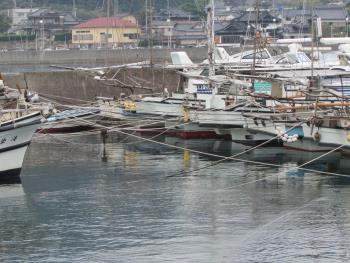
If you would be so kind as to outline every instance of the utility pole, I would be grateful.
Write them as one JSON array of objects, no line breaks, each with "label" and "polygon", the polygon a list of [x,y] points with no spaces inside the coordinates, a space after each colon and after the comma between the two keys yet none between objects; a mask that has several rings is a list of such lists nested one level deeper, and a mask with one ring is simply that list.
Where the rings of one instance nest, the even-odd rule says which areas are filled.
[{"label": "utility pole", "polygon": [[[172,47],[172,39],[173,29],[172,27],[168,37],[168,48],[171,49]],[[170,0],[167,0],[168,17],[169,27],[171,27],[171,21],[170,6]]]},{"label": "utility pole", "polygon": [[13,0],[14,9],[18,8],[17,7],[17,5],[16,0]]},{"label": "utility pole", "polygon": [[119,0],[114,0],[114,6],[113,4],[114,10],[114,16],[116,16],[119,12]]},{"label": "utility pole", "polygon": [[107,22],[106,37],[106,47],[108,50],[109,40],[109,35],[110,19],[110,0],[107,0]]},{"label": "utility pole", "polygon": [[147,47],[149,47],[149,39],[148,24],[148,0],[145,0],[145,32],[146,36],[145,40],[147,40]]},{"label": "utility pole", "polygon": [[76,1],[77,0],[73,0],[73,6],[72,10],[72,14],[75,18],[77,16]]},{"label": "utility pole", "polygon": [[214,52],[215,47],[214,36],[214,0],[210,0],[210,2],[207,8],[207,24],[208,44],[208,52],[209,72],[209,77],[215,75],[215,64],[214,66],[215,60],[215,56]]},{"label": "utility pole", "polygon": [[107,16],[109,19],[110,15],[110,0],[107,0]]}]

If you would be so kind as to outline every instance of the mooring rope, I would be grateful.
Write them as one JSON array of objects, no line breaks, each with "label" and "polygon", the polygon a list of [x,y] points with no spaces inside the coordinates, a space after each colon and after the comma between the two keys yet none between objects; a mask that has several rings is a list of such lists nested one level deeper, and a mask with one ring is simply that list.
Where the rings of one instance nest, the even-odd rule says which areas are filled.
[{"label": "mooring rope", "polygon": [[[226,158],[229,160],[235,161],[252,164],[268,166],[269,167],[279,168],[283,168],[283,166],[281,165],[275,164],[256,161],[249,160],[233,157],[228,157],[212,153],[203,152],[198,150],[190,149],[166,143],[148,139],[140,136],[129,134],[131,137],[138,138],[142,140],[161,145],[176,149],[178,150],[187,151],[194,153],[195,153],[206,156],[218,158],[222,158],[222,159]],[[313,172],[328,175],[333,175],[343,177],[350,178],[350,175],[339,174],[337,173],[327,172],[301,167],[297,169],[309,172]],[[123,134],[128,134],[125,132],[120,130],[116,130],[116,132]],[[344,148],[345,145],[340,146]],[[334,150],[330,151],[333,152]]]},{"label": "mooring rope", "polygon": [[[223,158],[208,165],[194,169],[190,171],[182,170],[182,171],[172,175],[167,176],[170,177],[178,176],[195,172],[211,167],[215,166],[219,164],[232,158],[238,157],[249,152],[261,147],[279,138],[280,136],[281,135],[276,135],[268,140],[256,146],[250,148],[241,152],[228,157]],[[304,123],[302,122],[300,122],[287,130],[285,133],[287,133],[297,127]]]}]

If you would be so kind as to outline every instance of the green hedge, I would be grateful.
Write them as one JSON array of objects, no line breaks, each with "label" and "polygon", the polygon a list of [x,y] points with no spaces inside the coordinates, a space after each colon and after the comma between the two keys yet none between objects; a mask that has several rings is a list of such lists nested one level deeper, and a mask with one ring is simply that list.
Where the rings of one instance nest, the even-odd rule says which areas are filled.
[{"label": "green hedge", "polygon": [[22,35],[5,34],[1,34],[0,37],[0,42],[15,41],[24,41],[28,40],[29,41],[33,41],[35,39],[35,35],[28,35],[30,36]]},{"label": "green hedge", "polygon": [[68,41],[72,40],[72,33],[63,33],[59,34],[56,34],[54,39],[56,40],[54,41]]}]

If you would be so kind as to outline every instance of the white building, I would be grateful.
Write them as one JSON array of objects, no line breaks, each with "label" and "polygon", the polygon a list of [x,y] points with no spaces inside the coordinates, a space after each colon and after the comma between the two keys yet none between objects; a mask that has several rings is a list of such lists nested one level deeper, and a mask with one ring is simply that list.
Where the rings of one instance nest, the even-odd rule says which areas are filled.
[{"label": "white building", "polygon": [[34,12],[39,9],[21,8],[14,8],[16,9],[12,9],[8,10],[8,16],[11,18],[13,26],[14,25],[18,25],[22,23],[27,20],[28,16],[31,12]]},{"label": "white building", "polygon": [[8,16],[11,20],[12,24],[10,29],[9,32],[11,33],[22,34],[24,33],[22,29],[23,25],[27,24],[28,22],[28,16],[33,12],[37,11],[39,9],[35,8],[17,8],[13,9],[9,9],[8,12]]}]

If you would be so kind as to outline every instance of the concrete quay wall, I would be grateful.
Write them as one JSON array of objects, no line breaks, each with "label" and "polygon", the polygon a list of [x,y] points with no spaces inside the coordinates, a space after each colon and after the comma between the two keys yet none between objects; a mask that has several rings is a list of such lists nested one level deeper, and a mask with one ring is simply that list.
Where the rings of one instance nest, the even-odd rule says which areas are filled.
[{"label": "concrete quay wall", "polygon": [[179,76],[176,72],[171,70],[134,69],[120,70],[117,76],[118,80],[129,85],[133,85],[140,84],[148,89],[132,88],[126,88],[119,85],[111,85],[110,82],[94,80],[93,76],[88,73],[83,72],[71,71],[43,72],[37,72],[21,73],[5,75],[5,81],[8,86],[15,88],[17,84],[22,88],[28,87],[31,90],[47,96],[52,99],[56,99],[60,102],[76,104],[84,103],[84,101],[92,101],[97,96],[113,97],[114,96],[118,97],[120,93],[124,93],[128,95],[133,94],[145,94],[162,92],[166,88],[170,91],[176,90],[179,80]]},{"label": "concrete quay wall", "polygon": [[164,49],[153,49],[153,51],[146,49],[134,49],[112,50],[71,50],[49,51],[16,51],[0,52],[0,65],[27,65],[48,64],[46,65],[55,64],[72,64],[77,65],[81,64],[86,65],[107,65],[133,63],[141,61],[150,60],[151,54],[152,52],[153,63],[171,63],[170,51],[186,51],[194,62],[202,62],[206,57],[207,52],[206,48],[188,48],[186,49],[178,49],[174,50]]}]

